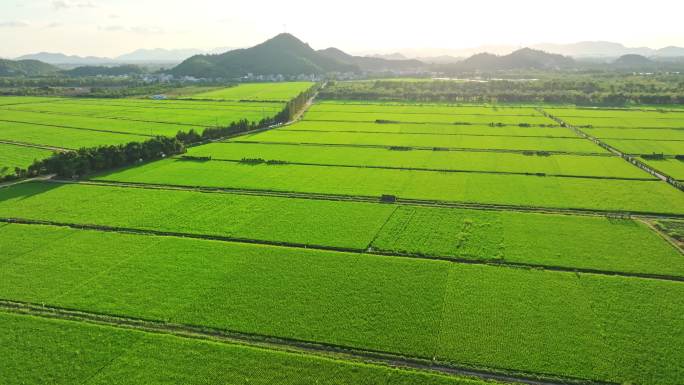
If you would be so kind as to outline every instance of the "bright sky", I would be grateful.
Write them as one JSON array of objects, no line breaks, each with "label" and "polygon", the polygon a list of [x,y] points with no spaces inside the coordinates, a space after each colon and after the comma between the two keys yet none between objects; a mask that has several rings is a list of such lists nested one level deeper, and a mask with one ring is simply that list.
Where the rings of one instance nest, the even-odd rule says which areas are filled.
[{"label": "bright sky", "polygon": [[253,45],[286,30],[318,49],[333,46],[352,52],[369,51],[390,51],[395,48],[463,48],[494,44],[523,46],[542,42],[565,43],[589,40],[602,40],[619,42],[629,46],[647,46],[658,48],[670,45],[684,46],[684,30],[681,19],[684,14],[684,0],[652,0],[647,2],[628,0],[577,0],[569,2],[522,0],[457,1],[441,0],[404,1],[398,0],[304,0],[300,1],[256,0],[0,0],[0,57],[13,57],[24,54],[44,51],[83,55],[114,56],[142,48],[190,48],[241,47]]}]

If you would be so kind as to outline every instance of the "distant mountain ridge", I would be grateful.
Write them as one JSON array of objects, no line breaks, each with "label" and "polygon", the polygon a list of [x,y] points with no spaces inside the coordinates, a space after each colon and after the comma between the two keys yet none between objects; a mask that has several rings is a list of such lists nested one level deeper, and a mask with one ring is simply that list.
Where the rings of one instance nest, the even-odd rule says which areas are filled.
[{"label": "distant mountain ridge", "polygon": [[552,54],[542,51],[529,48],[523,48],[510,54],[501,56],[488,53],[477,54],[458,63],[447,65],[443,68],[454,70],[464,70],[494,71],[524,69],[535,69],[550,70],[572,68],[576,63],[572,58],[557,54]]},{"label": "distant mountain ridge", "polygon": [[37,60],[46,63],[55,65],[74,64],[94,65],[110,63],[112,60],[108,58],[89,56],[85,57],[73,55],[67,55],[60,53],[41,52],[39,53],[24,55],[17,58],[14,60]]},{"label": "distant mountain ridge", "polygon": [[0,59],[0,76],[10,77],[19,76],[44,76],[57,73],[59,69],[49,64],[34,60],[20,60],[16,61],[12,60]]},{"label": "distant mountain ridge", "polygon": [[171,49],[155,48],[153,49],[139,49],[132,52],[111,58],[104,57],[68,55],[61,53],[42,52],[20,56],[14,60],[38,60],[48,64],[59,65],[81,65],[85,66],[100,65],[130,64],[153,63],[179,63],[194,55],[221,52],[228,50],[229,48],[214,49],[209,51],[196,49]]},{"label": "distant mountain ridge", "polygon": [[684,48],[672,46],[659,49],[654,49],[646,47],[638,47],[630,48],[618,43],[599,41],[589,41],[570,44],[544,44],[534,45],[533,48],[543,50],[547,52],[555,53],[578,58],[603,58],[618,57],[630,54],[634,54],[649,57],[679,57],[684,56]]}]

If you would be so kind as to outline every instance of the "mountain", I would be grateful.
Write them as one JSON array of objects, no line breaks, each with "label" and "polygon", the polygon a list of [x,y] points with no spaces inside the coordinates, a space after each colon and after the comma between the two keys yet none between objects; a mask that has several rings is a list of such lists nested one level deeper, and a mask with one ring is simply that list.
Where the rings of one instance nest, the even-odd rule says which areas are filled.
[{"label": "mountain", "polygon": [[524,48],[507,55],[501,56],[488,53],[477,54],[469,58],[457,63],[444,66],[444,69],[474,71],[494,71],[509,70],[532,69],[549,70],[569,68],[575,65],[574,60],[568,57],[556,54],[551,54],[538,50],[528,48]]},{"label": "mountain", "polygon": [[669,46],[657,50],[654,56],[663,58],[670,57],[668,58],[677,57],[684,57],[684,48],[680,47],[673,46]]},{"label": "mountain", "polygon": [[271,75],[280,74],[286,76],[294,76],[302,74],[322,75],[331,72],[355,72],[360,70],[359,66],[352,63],[337,52],[320,53],[290,34],[284,33],[251,48],[234,50],[218,55],[196,55],[186,60],[171,70],[171,73],[177,76],[192,76],[202,78],[236,78],[245,76],[249,74],[258,75]]},{"label": "mountain", "polygon": [[114,59],[119,62],[177,62],[179,63],[193,56],[206,53],[205,51],[194,49],[167,49],[157,48],[155,49],[139,49],[130,53],[118,56]]},{"label": "mountain", "polygon": [[662,57],[673,57],[684,56],[684,48],[672,46],[659,49],[654,49],[646,47],[636,47],[630,48],[618,43],[601,41],[587,41],[570,44],[541,44],[533,46],[533,48],[548,52],[555,53],[578,58],[617,58],[624,55],[633,54],[649,57],[653,56]]},{"label": "mountain", "polygon": [[100,66],[82,66],[64,72],[65,75],[74,77],[93,76],[118,76],[142,74],[146,72],[140,67],[135,65],[123,65],[114,67]]},{"label": "mountain", "polygon": [[8,77],[21,76],[44,76],[54,74],[58,72],[58,69],[52,65],[35,60],[18,60],[16,61],[12,60],[0,59],[0,76]]},{"label": "mountain", "polygon": [[59,53],[40,52],[38,53],[26,55],[19,57],[15,60],[37,60],[42,62],[56,65],[73,64],[91,65],[98,64],[105,64],[113,62],[110,58],[94,57],[92,56],[84,57]]},{"label": "mountain", "polygon": [[367,57],[383,59],[388,60],[407,60],[408,58],[402,54],[397,52],[389,54],[376,54],[366,55]]},{"label": "mountain", "polygon": [[352,56],[336,48],[330,48],[317,51],[318,54],[347,65],[356,67],[364,72],[408,71],[418,71],[426,65],[418,60],[411,60],[387,59],[375,57],[370,57]]},{"label": "mountain", "polygon": [[628,54],[622,56],[613,62],[611,66],[618,68],[645,68],[654,66],[656,63],[644,56],[635,54]]},{"label": "mountain", "polygon": [[463,57],[456,57],[449,55],[440,55],[442,56],[426,57],[420,57],[415,59],[424,63],[433,64],[450,64],[460,62],[464,60]]}]

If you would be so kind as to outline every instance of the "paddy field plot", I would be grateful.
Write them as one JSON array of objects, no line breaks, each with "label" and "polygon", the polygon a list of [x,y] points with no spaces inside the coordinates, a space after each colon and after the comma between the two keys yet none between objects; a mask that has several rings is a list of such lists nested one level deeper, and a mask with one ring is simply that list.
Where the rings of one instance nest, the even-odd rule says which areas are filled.
[{"label": "paddy field plot", "polygon": [[168,237],[147,241],[148,236],[97,232],[40,226],[30,230],[53,232],[39,249],[13,238],[13,233],[22,237],[29,233],[12,225],[0,228],[1,236],[11,238],[9,254],[22,256],[5,261],[0,276],[1,298],[113,315],[164,321],[388,352],[416,357],[433,358],[458,365],[616,382],[671,384],[681,377],[682,334],[671,332],[683,328],[684,286],[679,282],[458,264],[445,262],[239,244]]},{"label": "paddy field plot", "polygon": [[[0,217],[11,218],[188,234],[198,236],[215,236],[274,243],[298,243],[314,246],[348,248],[364,250],[369,246],[376,250],[428,256],[438,256],[600,270],[667,275],[681,275],[681,256],[668,244],[642,225],[630,220],[611,221],[601,217],[577,217],[565,215],[495,212],[476,210],[403,207],[357,202],[337,202],[219,194],[206,194],[183,191],[155,190],[98,186],[67,186],[55,188],[41,184],[16,186],[1,194]],[[78,194],[95,207],[84,207],[66,200]],[[642,255],[634,244],[649,245],[649,256]],[[196,209],[181,209],[192,200],[197,201]],[[163,199],[169,204],[157,204],[156,210],[144,209]],[[231,217],[230,223],[216,222],[227,214]],[[321,226],[335,226],[329,231],[321,231]],[[268,214],[273,207],[279,207],[279,213]],[[544,231],[545,238],[534,235]],[[600,255],[593,255],[592,251],[600,251]],[[313,216],[306,210],[315,210]]]},{"label": "paddy field plot", "polygon": [[288,101],[296,97],[301,93],[306,91],[315,84],[312,82],[285,82],[281,83],[251,83],[239,84],[235,86],[217,90],[187,96],[187,98],[194,99],[225,100],[232,101],[247,100],[254,101],[258,100],[271,101]]},{"label": "paddy field plot", "polygon": [[531,107],[499,106],[471,105],[456,105],[429,103],[416,103],[412,104],[392,103],[383,103],[363,102],[347,103],[336,101],[319,101],[312,107],[311,111],[317,112],[368,113],[383,113],[390,114],[394,113],[403,114],[411,114],[466,115],[512,116],[523,116],[536,117],[543,116],[539,111]]},{"label": "paddy field plot", "polygon": [[[226,126],[235,121],[245,119],[255,122],[267,117],[272,117],[282,110],[284,103],[235,103],[152,100],[138,99],[86,99],[64,98],[0,97],[0,140],[24,144],[51,147],[72,150],[84,147],[124,144],[132,142],[142,142],[153,136],[174,136],[180,131],[186,132],[192,129],[201,133],[206,127]],[[0,167],[9,167],[13,169],[15,165],[26,164],[26,157],[19,154],[19,150],[4,153]],[[17,159],[12,158],[11,154],[17,154]],[[41,159],[47,156],[35,158]]]},{"label": "paddy field plot", "polygon": [[[611,219],[598,216],[578,216],[479,210],[469,210],[405,206],[397,208],[373,242],[372,248],[384,251],[405,253],[423,256],[438,255],[465,259],[498,261],[504,263],[536,264],[537,265],[678,276],[684,276],[683,258],[679,251],[660,237],[645,224],[637,220]],[[648,254],[642,253],[644,248],[649,250]]]},{"label": "paddy field plot", "polygon": [[[70,185],[56,188],[44,183],[32,183],[0,191],[0,217],[127,229],[155,231],[202,236],[227,237],[238,240],[286,244],[290,243],[331,248],[367,249],[404,254],[518,263],[522,264],[665,275],[682,275],[681,256],[674,248],[642,224],[631,220],[609,220],[600,216],[578,216],[405,206],[396,207],[378,203],[322,201],[318,200],[202,193],[187,191],[159,190],[102,186]],[[74,200],[77,195],[93,207],[84,207]],[[638,245],[648,245],[649,255],[644,255]],[[221,220],[230,216],[230,221]]]},{"label": "paddy field plot", "polygon": [[196,186],[272,191],[376,197],[383,195],[394,195],[400,198],[468,203],[577,209],[680,214],[684,214],[684,197],[678,189],[656,180],[613,180],[540,176],[378,169],[331,166],[248,164],[212,161],[206,162],[191,161],[174,158],[96,177],[95,180],[136,183]]},{"label": "paddy field plot", "polygon": [[240,137],[237,141],[271,143],[298,143],[366,146],[436,148],[459,149],[505,150],[516,151],[537,151],[579,153],[591,154],[606,153],[604,149],[589,141],[579,137],[573,138],[523,137],[447,135],[425,134],[404,134],[336,132],[292,131],[284,130],[272,130],[264,132]]},{"label": "paddy field plot", "polygon": [[623,153],[635,155],[651,154],[680,155],[684,155],[684,141],[652,140],[632,140],[610,139],[603,139],[604,142],[616,148]]},{"label": "paddy field plot", "polygon": [[645,140],[668,141],[684,141],[684,130],[668,129],[641,129],[607,128],[584,128],[583,131],[592,136],[602,139],[620,139]]},{"label": "paddy field plot", "polygon": [[664,173],[673,178],[677,180],[684,180],[684,161],[670,157],[668,158],[660,159],[656,160],[652,159],[645,159],[641,158],[640,160],[656,170]]},{"label": "paddy field plot", "polygon": [[560,118],[570,124],[577,126],[587,126],[605,128],[636,128],[647,129],[651,128],[660,129],[684,129],[684,112],[664,112],[653,110],[637,110],[597,109],[564,109],[544,108],[545,111]]},{"label": "paddy field plot", "polygon": [[[204,127],[213,126],[226,126],[234,121],[245,119],[252,121],[256,121],[276,115],[285,106],[280,104],[257,103],[245,104],[238,107],[212,108],[180,108],[176,106],[165,107],[162,101],[149,101],[144,104],[139,103],[131,104],[118,104],[118,100],[100,100],[96,103],[90,102],[81,102],[75,99],[63,99],[53,103],[39,103],[8,106],[0,106],[1,110],[39,112],[45,114],[46,118],[53,114],[71,115],[147,122],[179,124]],[[193,101],[187,101],[189,107],[192,105]]]},{"label": "paddy field plot", "polygon": [[48,125],[7,122],[0,121],[0,140],[4,140],[46,146],[75,150],[84,147],[93,147],[105,145],[113,145],[124,144],[132,142],[142,142],[151,138],[147,136],[81,129],[60,127],[55,127]]},{"label": "paddy field plot", "polygon": [[499,123],[505,125],[518,125],[522,124],[539,125],[553,125],[554,123],[544,116],[512,115],[492,115],[472,114],[468,115],[464,114],[441,114],[419,113],[362,112],[332,111],[318,111],[315,106],[304,115],[304,120],[323,121],[374,122],[380,120],[384,120],[392,122],[407,123],[420,123],[475,124],[482,124],[487,125],[491,123]]},{"label": "paddy field plot", "polygon": [[429,385],[485,385],[481,381],[391,368],[273,350],[164,335],[90,324],[13,314],[0,313],[0,322],[5,327],[0,339],[0,354],[8,358],[0,362],[0,371],[18,374],[4,379],[7,385],[50,382],[62,384],[77,383],[130,385],[142,383],[167,383],[172,380],[185,384],[214,383],[237,383],[245,381],[251,384],[272,384],[276,382],[284,384],[306,383],[318,381],[335,382],[342,378],[357,384],[407,385],[418,383]]},{"label": "paddy field plot", "polygon": [[0,127],[4,127],[13,124],[31,124],[59,129],[57,128],[81,129],[93,132],[112,132],[124,134],[152,136],[173,136],[180,131],[186,131],[194,127],[181,124],[133,121],[120,119],[98,118],[83,116],[55,114],[48,114],[37,112],[33,112],[10,110],[0,111]]},{"label": "paddy field plot", "polygon": [[388,205],[268,197],[161,190],[79,185],[59,185],[47,183],[27,183],[0,191],[0,216],[6,218],[19,218],[157,231],[175,232],[199,235],[230,237],[244,239],[362,249],[367,246],[394,208]]},{"label": "paddy field plot", "polygon": [[537,174],[621,178],[646,179],[650,175],[628,164],[618,157],[604,156],[556,154],[545,156],[516,153],[473,151],[444,151],[422,150],[400,151],[383,148],[361,147],[346,147],[319,145],[306,145],[255,143],[218,142],[188,149],[187,156],[210,157],[214,161],[226,160],[237,161],[244,159],[262,159],[266,161],[283,161],[291,163],[298,163],[363,167],[422,169],[503,173]]},{"label": "paddy field plot", "polygon": [[577,136],[573,131],[559,127],[523,127],[515,126],[493,127],[486,125],[471,125],[416,123],[391,123],[357,122],[315,121],[304,120],[281,129],[291,131],[334,132],[405,134],[431,134],[454,135],[493,136],[557,137],[576,138]]}]

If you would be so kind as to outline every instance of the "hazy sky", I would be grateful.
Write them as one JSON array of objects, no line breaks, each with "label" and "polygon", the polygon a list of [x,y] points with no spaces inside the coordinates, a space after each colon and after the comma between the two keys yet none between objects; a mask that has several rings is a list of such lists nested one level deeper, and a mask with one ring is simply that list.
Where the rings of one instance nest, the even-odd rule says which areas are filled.
[{"label": "hazy sky", "polygon": [[59,52],[82,55],[114,56],[140,48],[191,48],[240,47],[253,45],[286,30],[318,49],[333,46],[353,52],[373,50],[390,51],[394,48],[464,48],[490,44],[501,44],[521,46],[544,42],[565,43],[589,40],[604,40],[620,42],[630,46],[649,46],[655,48],[671,45],[684,46],[684,28],[681,21],[684,14],[684,1],[666,0],[637,1],[627,0],[578,0],[566,2],[522,0],[458,1],[441,0],[403,1],[376,0],[316,1],[248,0],[0,0],[0,57],[10,57],[41,51]]}]

